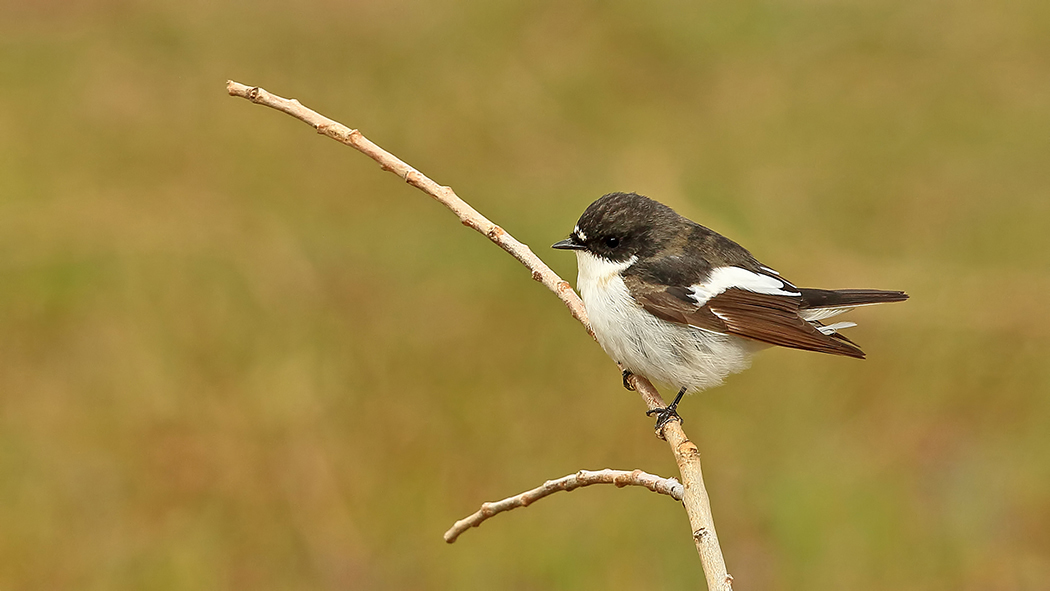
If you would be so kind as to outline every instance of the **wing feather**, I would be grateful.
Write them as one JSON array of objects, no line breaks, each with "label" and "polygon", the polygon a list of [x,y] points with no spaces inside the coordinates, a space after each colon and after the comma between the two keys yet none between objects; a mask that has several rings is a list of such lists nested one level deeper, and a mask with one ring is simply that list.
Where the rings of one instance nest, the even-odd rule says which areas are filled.
[{"label": "wing feather", "polygon": [[758,293],[734,288],[726,291],[705,303],[714,314],[725,322],[728,332],[775,345],[860,358],[864,357],[863,352],[857,347],[823,332],[799,315],[800,298]]},{"label": "wing feather", "polygon": [[699,305],[691,299],[689,290],[678,287],[661,289],[651,284],[636,281],[628,283],[628,287],[636,301],[648,312],[666,321],[726,334],[733,334],[774,345],[861,358],[865,354],[849,341],[834,333],[826,334],[800,316],[801,297],[762,293],[737,288],[727,289]]}]

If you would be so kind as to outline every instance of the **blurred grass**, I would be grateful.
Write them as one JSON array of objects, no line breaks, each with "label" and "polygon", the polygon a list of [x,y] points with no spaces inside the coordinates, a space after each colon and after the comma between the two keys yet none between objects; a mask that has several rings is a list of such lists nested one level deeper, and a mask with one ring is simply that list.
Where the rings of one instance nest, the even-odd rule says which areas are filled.
[{"label": "blurred grass", "polygon": [[702,577],[680,508],[643,491],[587,490],[502,517],[446,548],[440,533],[478,505],[582,468],[620,467],[674,474],[673,462],[605,356],[528,274],[415,190],[290,118],[225,96],[227,77],[293,97],[354,127],[460,194],[573,278],[574,260],[542,249],[565,234],[587,203],[611,189],[641,191],[742,242],[797,283],[816,286],[906,288],[914,297],[908,304],[854,312],[854,337],[870,354],[864,363],[787,351],[769,351],[724,387],[687,400],[683,413],[701,450],[724,550],[740,589],[1050,589],[1050,263],[1050,77],[1050,8],[1042,2],[596,2],[137,2],[0,2],[0,472],[0,587],[15,589],[404,589],[693,589]]}]

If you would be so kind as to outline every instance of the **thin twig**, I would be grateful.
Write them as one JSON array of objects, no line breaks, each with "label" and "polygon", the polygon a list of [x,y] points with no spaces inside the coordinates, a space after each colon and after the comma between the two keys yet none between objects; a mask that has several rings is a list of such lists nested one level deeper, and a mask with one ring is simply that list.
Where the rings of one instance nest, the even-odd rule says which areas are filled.
[{"label": "thin twig", "polygon": [[554,480],[547,481],[541,486],[499,501],[484,503],[479,511],[455,523],[444,535],[445,542],[454,543],[458,536],[472,527],[477,527],[483,522],[497,514],[517,508],[527,506],[540,499],[560,491],[570,491],[595,484],[613,484],[618,487],[631,486],[641,486],[658,493],[670,496],[676,500],[681,500],[685,489],[675,478],[664,478],[638,470],[631,471],[607,469],[596,471],[581,470],[577,473]]},{"label": "thin twig", "polygon": [[[532,276],[558,296],[577,319],[593,337],[583,303],[567,282],[563,280],[526,246],[486,218],[457,196],[450,187],[440,185],[363,136],[358,130],[347,127],[303,106],[298,100],[279,97],[260,88],[248,86],[232,81],[227,82],[227,93],[282,111],[314,127],[318,132],[359,150],[377,162],[385,170],[392,172],[446,206],[466,225],[483,234],[514,257],[532,272]],[[683,503],[690,521],[694,542],[701,560],[709,590],[732,591],[732,577],[728,575],[715,530],[707,492],[703,482],[699,451],[688,439],[678,421],[669,421],[659,434],[670,445],[681,473],[684,488]],[[646,378],[634,374],[631,385],[639,392],[648,409],[663,408],[666,404],[658,392]]]}]

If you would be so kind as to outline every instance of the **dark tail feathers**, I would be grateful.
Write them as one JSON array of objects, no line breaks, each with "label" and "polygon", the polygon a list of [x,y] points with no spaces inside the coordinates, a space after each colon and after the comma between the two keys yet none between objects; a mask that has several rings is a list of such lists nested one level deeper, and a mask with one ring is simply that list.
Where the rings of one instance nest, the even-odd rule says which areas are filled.
[{"label": "dark tail feathers", "polygon": [[894,291],[867,289],[854,289],[832,290],[801,288],[802,300],[800,309],[831,308],[858,306],[862,305],[903,301],[908,299],[908,295],[902,291]]}]

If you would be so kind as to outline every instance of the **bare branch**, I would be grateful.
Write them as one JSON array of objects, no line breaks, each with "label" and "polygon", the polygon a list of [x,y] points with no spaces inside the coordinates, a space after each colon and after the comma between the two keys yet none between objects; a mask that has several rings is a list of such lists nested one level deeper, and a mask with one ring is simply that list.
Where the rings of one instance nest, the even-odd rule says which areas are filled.
[{"label": "bare branch", "polygon": [[440,202],[457,215],[463,224],[486,236],[532,271],[532,276],[557,295],[569,309],[571,314],[590,331],[588,318],[583,303],[567,282],[563,280],[525,245],[493,223],[456,195],[450,187],[440,185],[395,156],[367,139],[357,130],[345,126],[303,106],[298,100],[279,97],[257,87],[249,87],[233,81],[227,81],[228,93],[284,112],[314,127],[318,132],[358,150],[375,160],[385,170],[392,172]]},{"label": "bare branch", "polygon": [[684,487],[675,478],[664,478],[638,470],[631,471],[605,469],[597,471],[581,470],[575,474],[552,480],[546,481],[542,486],[499,501],[484,503],[479,511],[455,523],[444,535],[445,542],[454,543],[458,536],[472,527],[476,527],[486,520],[500,513],[529,505],[536,501],[559,491],[570,491],[595,484],[613,484],[618,487],[631,486],[641,486],[658,493],[667,495],[680,501],[684,492]]},{"label": "bare branch", "polygon": [[[298,100],[279,97],[260,88],[247,86],[230,80],[226,83],[228,93],[284,112],[314,127],[318,132],[358,150],[375,160],[385,170],[392,172],[443,204],[459,217],[463,224],[483,234],[514,257],[532,272],[532,277],[543,284],[565,303],[572,315],[593,335],[583,303],[567,282],[563,280],[526,246],[486,218],[457,196],[450,187],[440,185],[363,136],[358,130],[347,127],[303,106]],[[670,444],[681,473],[684,488],[683,503],[688,515],[696,547],[702,563],[709,590],[732,591],[732,577],[728,575],[715,531],[707,492],[703,482],[699,451],[687,437],[677,421],[667,422],[659,435]],[[658,392],[646,378],[636,375],[631,378],[631,384],[642,397],[648,409],[663,408],[666,404]]]}]

